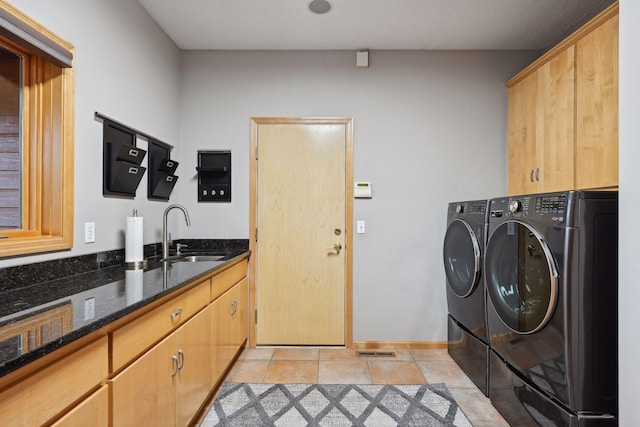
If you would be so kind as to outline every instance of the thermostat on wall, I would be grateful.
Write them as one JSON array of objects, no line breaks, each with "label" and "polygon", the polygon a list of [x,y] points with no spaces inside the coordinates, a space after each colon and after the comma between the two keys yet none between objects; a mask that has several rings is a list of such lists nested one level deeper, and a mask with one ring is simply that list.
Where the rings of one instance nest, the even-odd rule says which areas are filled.
[{"label": "thermostat on wall", "polygon": [[370,182],[355,182],[354,187],[354,197],[357,198],[372,198],[372,186]]}]

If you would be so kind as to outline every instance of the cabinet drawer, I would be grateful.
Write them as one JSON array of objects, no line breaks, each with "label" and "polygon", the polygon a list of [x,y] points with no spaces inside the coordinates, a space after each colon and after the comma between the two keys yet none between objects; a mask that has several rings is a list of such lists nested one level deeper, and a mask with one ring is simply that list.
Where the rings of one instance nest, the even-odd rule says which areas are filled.
[{"label": "cabinet drawer", "polygon": [[22,426],[41,425],[63,410],[106,379],[108,374],[108,337],[104,337],[50,365],[0,393],[0,426]]},{"label": "cabinet drawer", "polygon": [[101,388],[79,404],[51,427],[70,427],[79,426],[108,427],[109,423],[109,403],[108,386],[104,384]]},{"label": "cabinet drawer", "polygon": [[112,372],[116,371],[147,349],[178,326],[187,320],[208,304],[210,295],[209,286],[209,279],[194,288],[134,320],[128,324],[112,332]]},{"label": "cabinet drawer", "polygon": [[225,270],[212,278],[211,297],[212,302],[225,292],[247,275],[247,269],[248,261],[245,259]]}]

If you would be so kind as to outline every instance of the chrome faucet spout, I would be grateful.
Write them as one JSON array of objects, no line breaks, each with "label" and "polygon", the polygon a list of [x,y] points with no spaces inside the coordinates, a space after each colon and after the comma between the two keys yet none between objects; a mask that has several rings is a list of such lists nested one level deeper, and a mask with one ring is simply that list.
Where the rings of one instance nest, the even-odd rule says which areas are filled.
[{"label": "chrome faucet spout", "polygon": [[162,245],[162,259],[164,260],[168,259],[169,255],[169,246],[167,224],[168,213],[173,209],[178,209],[182,211],[184,215],[187,226],[191,225],[189,214],[184,206],[178,204],[174,204],[167,207],[164,212],[163,217]]}]

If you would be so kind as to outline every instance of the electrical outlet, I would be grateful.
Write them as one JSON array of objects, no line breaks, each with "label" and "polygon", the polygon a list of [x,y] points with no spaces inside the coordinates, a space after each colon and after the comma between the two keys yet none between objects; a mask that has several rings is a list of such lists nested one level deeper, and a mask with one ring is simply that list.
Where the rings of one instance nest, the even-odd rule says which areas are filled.
[{"label": "electrical outlet", "polygon": [[89,320],[94,318],[95,316],[95,297],[92,297],[85,300],[84,320]]},{"label": "electrical outlet", "polygon": [[95,232],[95,223],[93,222],[87,222],[83,225],[85,225],[85,243],[93,243],[96,241]]}]

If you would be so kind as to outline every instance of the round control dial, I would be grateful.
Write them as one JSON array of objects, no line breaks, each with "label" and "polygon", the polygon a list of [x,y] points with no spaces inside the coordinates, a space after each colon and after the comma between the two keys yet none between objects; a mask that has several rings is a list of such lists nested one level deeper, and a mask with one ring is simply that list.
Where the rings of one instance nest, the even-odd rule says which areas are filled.
[{"label": "round control dial", "polygon": [[514,213],[518,213],[519,212],[522,210],[522,203],[518,200],[513,200],[509,202],[509,206],[508,207],[510,212]]},{"label": "round control dial", "polygon": [[464,213],[464,205],[460,204],[456,205],[456,213],[461,214],[459,213]]}]

